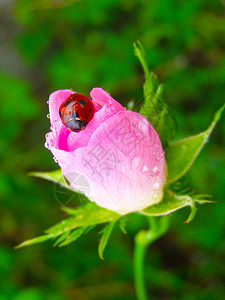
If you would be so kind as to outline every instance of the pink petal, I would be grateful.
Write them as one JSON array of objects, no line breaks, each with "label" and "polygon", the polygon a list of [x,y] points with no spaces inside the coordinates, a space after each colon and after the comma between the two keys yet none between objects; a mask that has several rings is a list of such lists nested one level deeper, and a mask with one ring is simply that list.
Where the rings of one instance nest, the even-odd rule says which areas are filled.
[{"label": "pink petal", "polygon": [[[158,134],[146,119],[138,113],[127,111],[108,94],[101,89],[97,88],[92,90],[91,95],[95,103],[104,106],[96,112],[94,117],[85,129],[79,133],[67,134],[61,125],[57,129],[52,128],[52,133],[48,134],[49,148],[57,159],[64,175],[75,189],[82,191],[92,201],[96,202],[98,205],[122,214],[140,210],[158,202],[162,199],[165,173],[165,163],[164,154]],[[55,142],[55,146],[51,146],[51,139]],[[72,137],[72,141],[68,142],[70,137]]]},{"label": "pink petal", "polygon": [[110,95],[100,88],[94,88],[90,94],[93,100],[95,108],[95,113],[93,118],[87,125],[85,129],[79,132],[73,132],[68,130],[65,125],[63,125],[59,116],[59,108],[61,104],[68,96],[74,92],[70,90],[60,90],[55,92],[50,95],[49,102],[49,109],[51,125],[51,129],[53,133],[53,137],[55,141],[55,146],[60,149],[67,151],[72,151],[79,148],[87,145],[92,135],[98,128],[103,122],[112,116],[119,111],[125,109],[117,101],[113,99]]},{"label": "pink petal", "polygon": [[59,108],[62,102],[72,94],[74,93],[76,93],[70,90],[59,90],[52,93],[49,98],[49,106],[50,120],[51,124],[56,121],[60,121],[61,122],[59,114]]}]

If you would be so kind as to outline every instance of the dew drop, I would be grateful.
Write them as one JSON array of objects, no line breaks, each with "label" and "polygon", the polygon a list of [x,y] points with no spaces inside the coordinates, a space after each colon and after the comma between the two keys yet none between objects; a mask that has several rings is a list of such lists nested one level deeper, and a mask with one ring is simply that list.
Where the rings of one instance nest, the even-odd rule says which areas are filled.
[{"label": "dew drop", "polygon": [[144,165],[141,170],[141,173],[146,173],[148,171],[148,167],[145,165]]},{"label": "dew drop", "polygon": [[46,147],[49,151],[50,146],[49,148],[49,143],[46,139],[45,145],[44,143],[45,149]]},{"label": "dew drop", "polygon": [[159,170],[157,166],[155,166],[152,170],[154,174]]},{"label": "dew drop", "polygon": [[110,113],[110,109],[108,108],[107,107],[105,111],[107,112],[105,113]]},{"label": "dew drop", "polygon": [[53,160],[56,162],[54,163],[58,163],[58,161],[56,157],[53,157]]},{"label": "dew drop", "polygon": [[160,184],[156,182],[156,183],[153,184],[153,189],[158,189],[160,186]]},{"label": "dew drop", "polygon": [[162,157],[163,159],[164,153],[159,153],[157,154],[156,155],[156,161],[160,161],[161,159]]},{"label": "dew drop", "polygon": [[50,119],[50,114],[47,114],[47,118]]},{"label": "dew drop", "polygon": [[156,177],[159,175],[159,170],[157,166],[153,167],[150,173],[151,176]]},{"label": "dew drop", "polygon": [[132,110],[135,104],[136,103],[132,100],[127,103],[127,108],[130,110]]},{"label": "dew drop", "polygon": [[49,104],[49,100],[48,99],[47,104]]}]

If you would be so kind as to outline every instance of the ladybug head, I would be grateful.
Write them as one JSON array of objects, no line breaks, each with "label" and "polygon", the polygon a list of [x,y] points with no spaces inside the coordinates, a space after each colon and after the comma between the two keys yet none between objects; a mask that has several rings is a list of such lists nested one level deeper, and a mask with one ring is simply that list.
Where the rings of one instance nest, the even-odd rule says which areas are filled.
[{"label": "ladybug head", "polygon": [[76,132],[78,132],[84,129],[85,129],[85,128],[87,124],[86,122],[82,121],[79,119],[78,119],[76,115],[78,115],[74,112],[72,112],[70,116],[69,121],[64,125],[70,130]]}]

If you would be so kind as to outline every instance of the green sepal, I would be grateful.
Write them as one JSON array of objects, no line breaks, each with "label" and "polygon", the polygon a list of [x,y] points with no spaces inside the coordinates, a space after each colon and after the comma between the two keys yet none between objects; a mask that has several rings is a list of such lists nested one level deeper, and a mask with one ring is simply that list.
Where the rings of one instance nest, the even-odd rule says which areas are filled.
[{"label": "green sepal", "polygon": [[100,207],[93,202],[88,202],[87,204],[78,208],[73,210],[74,214],[74,216],[67,219],[61,222],[47,230],[46,233],[59,234],[63,233],[65,231],[74,229],[83,226],[92,226],[92,225],[104,223],[119,219],[120,215],[112,211]]},{"label": "green sepal", "polygon": [[28,240],[23,242],[14,248],[17,249],[23,247],[32,245],[36,244],[41,243],[54,238],[54,235],[52,234],[47,234],[49,235],[44,235]]},{"label": "green sepal", "polygon": [[157,216],[166,215],[171,213],[184,207],[190,206],[191,210],[191,214],[190,212],[188,219],[184,223],[188,223],[192,221],[196,213],[196,207],[195,202],[198,203],[210,203],[214,201],[212,201],[207,200],[203,199],[199,199],[201,195],[189,196],[191,195],[178,195],[173,192],[174,191],[168,190],[166,189],[164,193],[164,197],[162,201],[160,203],[150,206],[147,208],[141,211],[141,213],[142,213],[149,216]]},{"label": "green sepal", "polygon": [[165,149],[165,154],[167,165],[168,170],[168,174],[167,183],[172,183],[179,179],[186,173],[193,163],[200,152],[202,148],[207,141],[213,129],[220,118],[225,107],[224,104],[216,113],[212,122],[207,130],[199,134],[179,141],[174,143]]},{"label": "green sepal", "polygon": [[173,139],[176,129],[176,122],[172,113],[172,112],[164,101],[162,97],[163,89],[164,89],[163,85],[159,83],[159,81],[157,77],[154,73],[149,71],[146,54],[144,49],[141,43],[138,40],[134,45],[134,50],[135,54],[138,58],[142,66],[144,73],[145,77],[145,81],[143,86],[144,94],[144,102],[141,107],[139,113],[146,117],[157,132],[163,145],[167,145],[169,141]]},{"label": "green sepal", "polygon": [[59,245],[59,247],[67,245],[76,240],[80,237],[81,237],[81,235],[85,233],[88,228],[89,227],[83,226],[85,227],[81,227],[75,230],[71,233],[69,233],[66,237]]},{"label": "green sepal", "polygon": [[75,189],[71,186],[63,175],[61,169],[57,169],[57,170],[46,172],[30,172],[29,175],[35,177],[47,180],[55,183],[60,185],[62,187],[74,192],[75,193],[82,195],[83,198],[86,199],[86,196],[80,191]]},{"label": "green sepal", "polygon": [[99,256],[102,260],[104,259],[103,254],[104,251],[109,239],[115,225],[116,221],[115,221],[108,223],[100,233],[101,234],[102,234],[99,244],[98,248],[98,252]]},{"label": "green sepal", "polygon": [[57,183],[66,188],[71,189],[67,183],[63,175],[62,174],[61,169],[57,169],[59,170],[56,170],[48,172],[30,172],[29,175],[32,176],[44,179],[52,182]]},{"label": "green sepal", "polygon": [[70,235],[70,231],[67,231],[60,236],[56,241],[54,244],[54,246],[60,245],[59,246],[59,247],[67,245],[76,240],[83,234],[85,234],[85,235],[94,228],[95,228],[95,225],[86,227],[81,227],[77,229],[75,229]]},{"label": "green sepal", "polygon": [[55,247],[56,246],[60,244],[69,236],[70,232],[71,231],[68,231],[64,232],[63,235],[62,233],[60,237],[59,235],[59,237],[56,241],[53,246]]},{"label": "green sepal", "polygon": [[[71,209],[65,208],[64,210],[70,213],[71,217],[65,220],[46,230],[46,234],[30,240],[25,241],[15,248],[18,248],[43,242],[50,239],[54,239],[62,235],[64,236],[58,241],[58,239],[55,244],[60,244],[58,243],[62,241],[68,236],[68,240],[73,239],[71,238],[69,239],[69,234],[73,237],[80,232],[70,234],[72,233],[70,232],[78,228],[85,228],[83,233],[88,231],[89,227],[93,227],[94,225],[99,224],[115,221],[121,217],[120,215],[112,211],[102,208],[98,206],[92,202],[88,202],[88,203],[76,209]],[[65,241],[61,246],[67,243]]]},{"label": "green sepal", "polygon": [[127,234],[126,226],[127,224],[128,218],[126,216],[122,217],[119,221],[119,227],[124,234]]}]

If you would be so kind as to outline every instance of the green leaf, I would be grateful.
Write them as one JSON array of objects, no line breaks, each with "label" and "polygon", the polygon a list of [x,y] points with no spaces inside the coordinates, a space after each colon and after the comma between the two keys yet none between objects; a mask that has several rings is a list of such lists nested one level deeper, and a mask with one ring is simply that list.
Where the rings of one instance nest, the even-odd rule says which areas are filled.
[{"label": "green leaf", "polygon": [[162,97],[163,89],[163,85],[159,83],[157,76],[152,72],[149,71],[148,67],[147,58],[142,44],[138,41],[139,42],[134,43],[134,51],[140,62],[144,71],[145,77],[145,82],[143,86],[144,94],[144,103],[140,109],[139,113],[146,117],[157,132],[163,145],[166,145],[169,141],[173,139],[176,129],[176,123],[172,112],[164,101]]},{"label": "green leaf", "polygon": [[[56,241],[55,245],[59,244],[62,241],[69,235],[71,231],[75,229],[80,227],[85,228],[86,231],[93,228],[97,224],[105,223],[114,221],[120,218],[121,215],[98,206],[92,202],[88,202],[87,204],[80,207],[74,210],[70,209],[71,214],[73,210],[73,216],[57,224],[46,231],[46,235],[41,236],[24,242],[15,248],[18,248],[38,243],[43,242],[50,239],[54,239],[59,236],[62,236]],[[76,233],[72,233],[70,237],[66,240],[67,242],[60,244],[63,245],[67,244],[69,240],[71,242],[76,239],[79,231]],[[81,228],[80,232],[83,230]]]},{"label": "green leaf", "polygon": [[162,201],[160,203],[150,206],[144,210],[140,211],[144,214],[150,216],[155,216],[166,215],[182,208],[188,206],[190,206],[191,210],[191,212],[186,222],[184,223],[188,223],[194,218],[196,211],[196,209],[195,204],[192,198],[188,195],[177,195],[171,191],[169,190],[165,190],[164,197]]},{"label": "green leaf", "polygon": [[179,141],[174,143],[165,150],[166,159],[168,170],[168,174],[167,183],[172,183],[177,180],[185,174],[191,166],[196,158],[200,152],[202,148],[207,141],[211,133],[217,122],[220,118],[223,111],[225,107],[225,105],[217,111],[211,124],[207,130],[199,134]]},{"label": "green leaf", "polygon": [[115,225],[116,221],[112,221],[114,222],[111,222],[105,226],[103,230],[101,231],[102,235],[102,237],[101,237],[98,249],[98,252],[101,259],[104,259],[103,254],[104,251],[110,236]]}]

